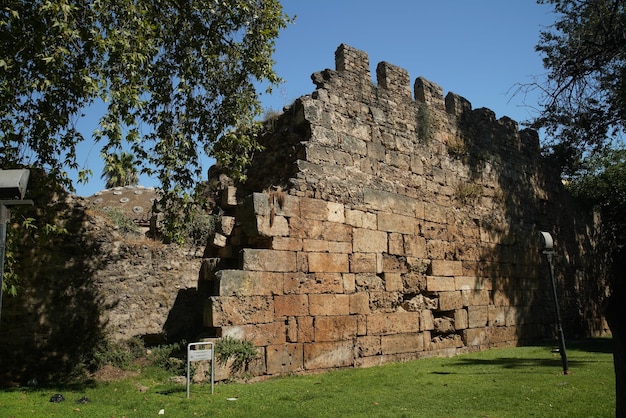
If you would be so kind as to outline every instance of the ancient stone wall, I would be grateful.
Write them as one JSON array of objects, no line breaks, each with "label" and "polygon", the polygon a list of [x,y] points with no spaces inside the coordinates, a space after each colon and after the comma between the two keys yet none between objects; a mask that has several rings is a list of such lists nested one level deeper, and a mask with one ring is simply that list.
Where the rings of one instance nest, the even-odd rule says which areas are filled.
[{"label": "ancient stone wall", "polygon": [[344,367],[366,366],[433,355],[446,355],[492,347],[513,345],[554,335],[554,317],[548,275],[539,246],[539,231],[550,231],[556,238],[556,270],[566,332],[570,337],[603,333],[606,329],[598,309],[604,290],[598,265],[594,265],[594,219],[578,209],[563,188],[558,173],[541,159],[537,133],[519,129],[516,122],[506,117],[497,119],[490,109],[472,109],[468,100],[450,92],[445,98],[440,86],[418,77],[411,90],[408,72],[383,61],[376,68],[377,84],[372,82],[367,54],[342,44],[336,52],[336,70],[325,70],[311,76],[317,88],[311,95],[300,98],[272,123],[272,134],[264,138],[265,152],[256,157],[245,184],[225,189],[222,198],[223,220],[201,269],[199,291],[206,296],[204,323],[219,335],[252,340],[262,353],[253,373],[270,375]]}]

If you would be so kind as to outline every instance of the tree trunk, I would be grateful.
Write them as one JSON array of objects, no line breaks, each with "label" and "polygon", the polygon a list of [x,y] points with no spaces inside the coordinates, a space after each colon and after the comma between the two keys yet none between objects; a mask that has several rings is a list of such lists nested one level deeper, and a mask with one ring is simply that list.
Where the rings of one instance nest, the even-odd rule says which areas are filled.
[{"label": "tree trunk", "polygon": [[615,390],[616,398],[616,418],[626,418],[626,277],[624,277],[624,272],[626,268],[626,252],[623,248],[618,255],[616,263],[613,266],[613,279],[611,296],[608,301],[605,317],[610,328],[612,335],[614,350]]}]

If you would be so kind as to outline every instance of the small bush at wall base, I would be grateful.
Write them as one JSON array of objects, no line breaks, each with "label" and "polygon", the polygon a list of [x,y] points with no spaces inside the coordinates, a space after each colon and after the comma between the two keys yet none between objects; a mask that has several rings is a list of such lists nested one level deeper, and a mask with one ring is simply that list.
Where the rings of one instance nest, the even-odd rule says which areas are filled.
[{"label": "small bush at wall base", "polygon": [[215,350],[218,363],[225,364],[232,358],[234,361],[231,367],[231,372],[239,372],[247,370],[249,364],[258,354],[258,350],[251,341],[241,340],[230,337],[227,336],[219,340],[216,344]]}]

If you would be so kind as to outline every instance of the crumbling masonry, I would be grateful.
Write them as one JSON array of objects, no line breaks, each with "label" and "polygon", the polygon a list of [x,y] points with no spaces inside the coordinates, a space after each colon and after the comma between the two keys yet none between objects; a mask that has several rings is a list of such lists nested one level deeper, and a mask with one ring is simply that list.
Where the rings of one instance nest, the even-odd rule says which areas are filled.
[{"label": "crumbling masonry", "polygon": [[518,129],[517,122],[505,117],[499,119],[488,109],[472,109],[469,101],[450,92],[444,99],[441,87],[417,77],[412,93],[407,71],[382,61],[376,68],[377,85],[372,82],[367,54],[342,44],[336,51],[336,69],[313,74],[316,90],[309,96],[301,97],[273,122],[272,134],[263,139],[266,150],[254,160],[246,184],[225,188],[220,203],[223,213],[218,231],[202,265],[198,289],[205,299],[204,324],[220,335],[252,340],[262,354],[251,372],[272,375],[344,367],[362,367],[435,355],[447,355],[492,347],[513,345],[553,335],[554,319],[547,272],[539,246],[539,230],[549,231],[556,237],[559,295],[568,336],[593,335],[606,331],[598,309],[603,290],[593,263],[595,247],[593,218],[577,209],[562,187],[558,173],[541,158],[537,133]]}]

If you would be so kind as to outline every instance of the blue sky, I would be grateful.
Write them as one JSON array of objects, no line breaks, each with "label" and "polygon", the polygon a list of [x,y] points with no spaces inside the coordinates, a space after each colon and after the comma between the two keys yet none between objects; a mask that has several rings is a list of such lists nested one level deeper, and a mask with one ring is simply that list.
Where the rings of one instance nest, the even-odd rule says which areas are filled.
[{"label": "blue sky", "polygon": [[[353,0],[282,0],[286,14],[297,16],[295,22],[282,32],[276,43],[275,69],[285,81],[271,96],[263,96],[263,107],[279,110],[301,96],[315,91],[310,77],[312,73],[328,68],[334,69],[334,52],[339,45],[344,43],[368,53],[373,75],[378,62],[385,61],[406,69],[411,76],[411,85],[417,77],[421,76],[440,85],[446,93],[451,91],[464,97],[472,103],[473,108],[486,107],[492,109],[497,117],[508,116],[520,122],[532,118],[536,97],[513,94],[517,83],[527,83],[544,73],[540,55],[534,51],[541,30],[554,22],[555,16],[548,6],[536,4],[534,0],[401,0],[372,1]],[[104,188],[104,182],[99,178],[103,167],[99,155],[100,146],[88,142],[81,147],[79,163],[91,169],[94,174],[87,185],[76,185],[78,195],[88,196]],[[157,186],[153,180],[141,177],[141,184],[145,186]],[[92,127],[85,123],[85,134],[89,134]],[[205,173],[212,161],[207,159]]]}]

